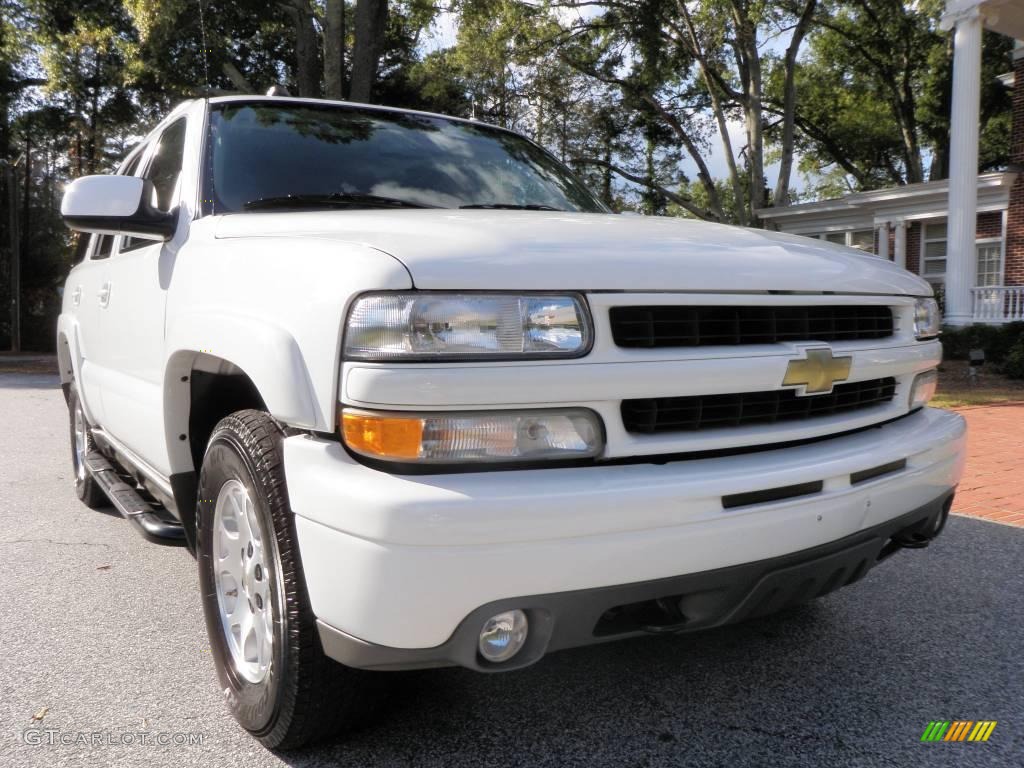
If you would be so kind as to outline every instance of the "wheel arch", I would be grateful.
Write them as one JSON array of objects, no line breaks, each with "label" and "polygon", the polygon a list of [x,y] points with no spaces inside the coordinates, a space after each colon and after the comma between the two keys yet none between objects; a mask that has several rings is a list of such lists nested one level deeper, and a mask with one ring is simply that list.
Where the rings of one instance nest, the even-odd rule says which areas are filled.
[{"label": "wheel arch", "polygon": [[221,314],[205,313],[178,320],[168,335],[168,356],[164,371],[163,412],[171,485],[178,513],[194,551],[195,509],[199,474],[205,449],[211,433],[221,418],[236,411],[252,408],[264,411],[281,423],[297,427],[315,428],[321,420],[309,374],[296,341],[286,330],[262,320]]},{"label": "wheel arch", "polygon": [[[57,328],[57,340],[56,349],[59,375],[66,402],[69,398],[70,386],[73,380],[80,379],[80,361],[81,357],[77,337],[77,323],[66,315],[62,314],[58,319]],[[82,403],[87,415],[91,416],[87,404]]]}]

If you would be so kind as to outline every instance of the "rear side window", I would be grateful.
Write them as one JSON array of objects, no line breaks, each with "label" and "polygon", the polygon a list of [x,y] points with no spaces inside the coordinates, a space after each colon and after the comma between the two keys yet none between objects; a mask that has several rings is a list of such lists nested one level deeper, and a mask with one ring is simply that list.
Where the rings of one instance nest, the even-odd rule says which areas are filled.
[{"label": "rear side window", "polygon": [[98,260],[108,258],[111,254],[113,242],[113,236],[107,235],[93,235],[99,238],[98,244],[92,254],[91,260]]},{"label": "rear side window", "polygon": [[[182,170],[186,125],[186,119],[182,118],[172,124],[161,134],[148,168],[142,177],[152,181],[154,189],[152,204],[161,210],[168,211],[173,207],[173,197],[178,178]],[[151,244],[155,241],[144,239],[127,237],[122,240],[120,253]],[[125,171],[131,175],[136,168],[131,167]]]}]

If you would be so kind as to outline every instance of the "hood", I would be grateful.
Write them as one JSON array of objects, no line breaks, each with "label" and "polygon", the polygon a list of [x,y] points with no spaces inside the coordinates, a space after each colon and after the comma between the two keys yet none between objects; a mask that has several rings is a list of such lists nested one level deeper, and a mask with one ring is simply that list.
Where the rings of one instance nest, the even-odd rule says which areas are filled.
[{"label": "hood", "polygon": [[810,238],[676,218],[530,211],[399,210],[234,213],[223,217],[217,225],[216,238],[265,237],[312,237],[371,246],[400,260],[410,272],[415,287],[422,289],[475,289],[665,291],[788,291],[930,296],[932,288],[920,278],[877,257]]}]

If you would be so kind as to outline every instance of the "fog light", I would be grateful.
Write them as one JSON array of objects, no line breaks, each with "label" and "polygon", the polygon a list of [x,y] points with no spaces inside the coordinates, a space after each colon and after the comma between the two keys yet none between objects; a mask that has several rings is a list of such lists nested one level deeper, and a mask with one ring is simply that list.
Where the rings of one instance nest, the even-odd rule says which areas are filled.
[{"label": "fog light", "polygon": [[912,410],[926,405],[936,393],[937,383],[937,370],[930,370],[917,375],[912,386],[910,400],[910,409]]},{"label": "fog light", "polygon": [[481,629],[478,646],[481,654],[488,662],[504,662],[515,656],[524,645],[528,631],[528,622],[525,613],[517,609],[495,615],[486,621]]}]

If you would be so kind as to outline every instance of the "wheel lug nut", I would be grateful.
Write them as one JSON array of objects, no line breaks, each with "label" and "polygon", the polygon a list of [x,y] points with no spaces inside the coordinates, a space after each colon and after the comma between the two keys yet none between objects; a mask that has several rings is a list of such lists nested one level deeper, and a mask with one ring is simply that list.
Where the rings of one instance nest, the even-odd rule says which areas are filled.
[{"label": "wheel lug nut", "polygon": [[247,549],[247,553],[250,558],[253,554],[254,549],[252,544],[251,541],[248,545]]},{"label": "wheel lug nut", "polygon": [[255,565],[254,576],[257,581],[262,580],[262,568],[260,564]]}]

